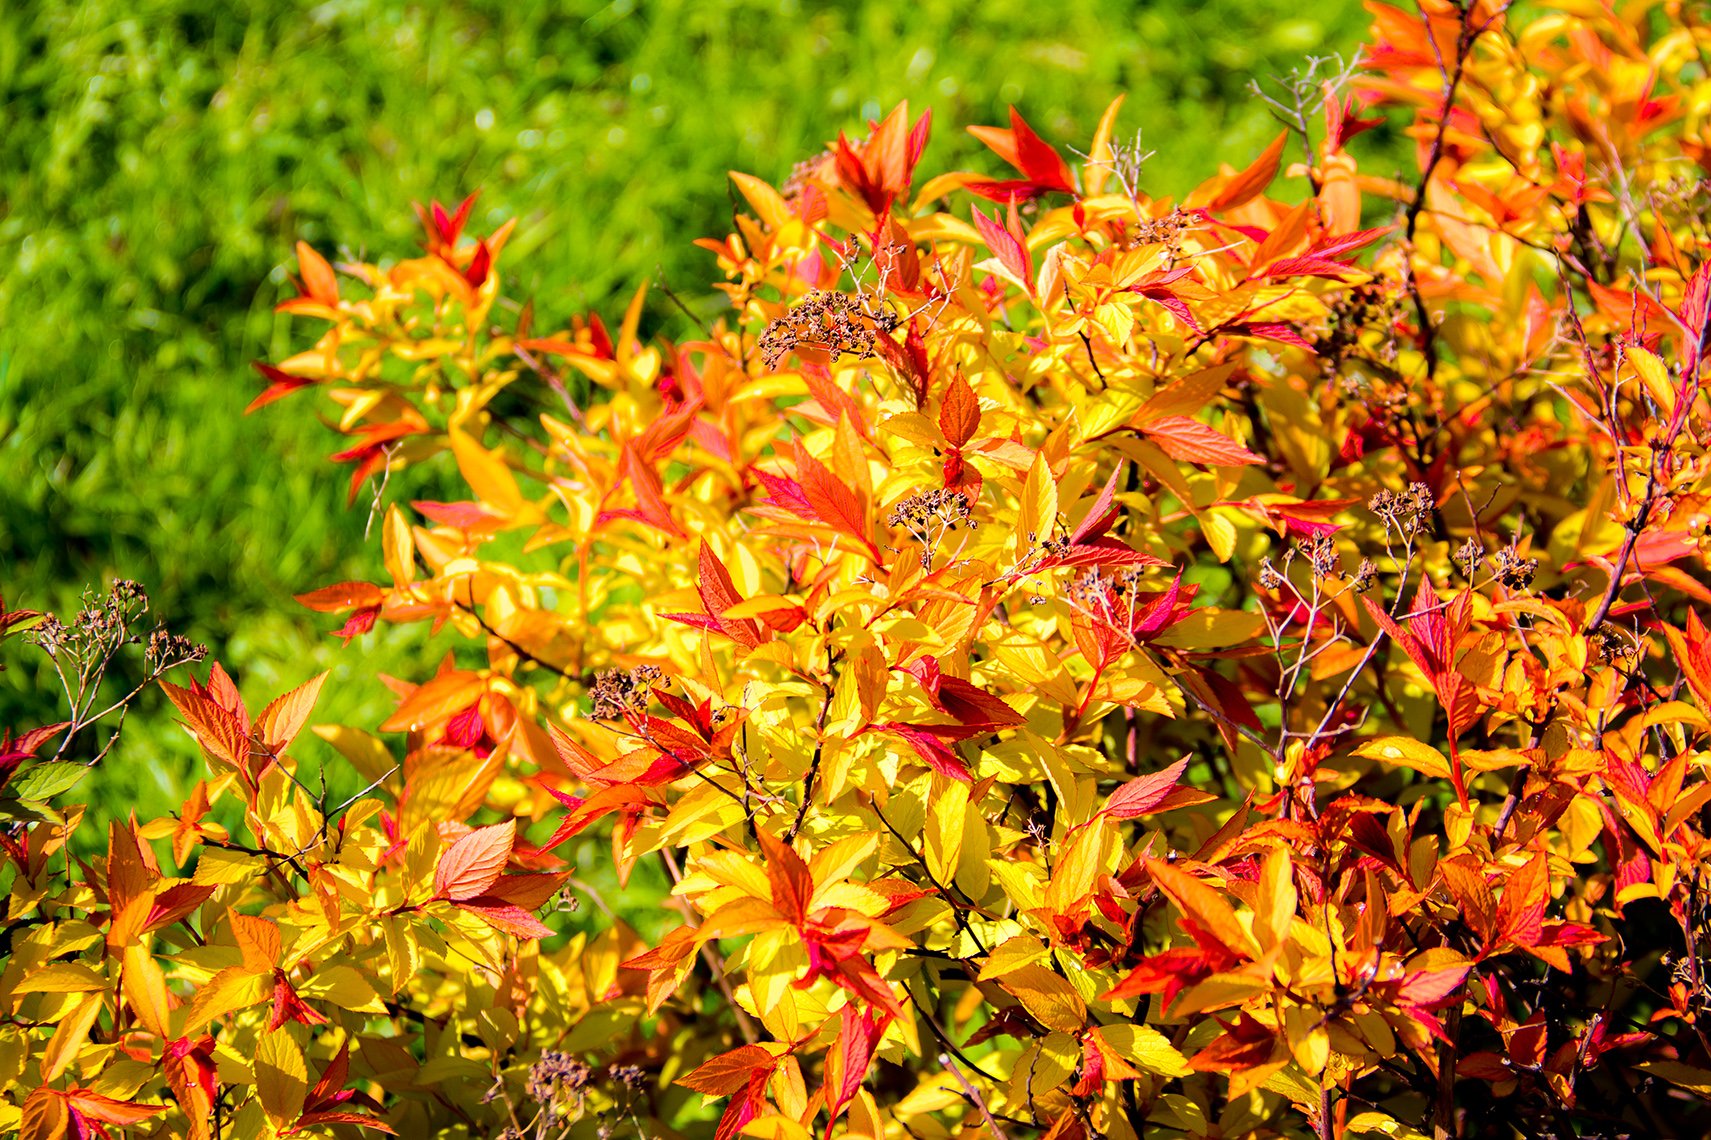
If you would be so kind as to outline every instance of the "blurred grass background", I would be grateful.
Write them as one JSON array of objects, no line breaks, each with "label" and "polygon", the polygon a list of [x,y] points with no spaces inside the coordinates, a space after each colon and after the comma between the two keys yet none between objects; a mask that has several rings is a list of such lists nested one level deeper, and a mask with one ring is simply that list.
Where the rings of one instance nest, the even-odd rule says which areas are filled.
[{"label": "blurred grass background", "polygon": [[[211,646],[255,703],[330,667],[318,719],[373,726],[391,706],[376,671],[419,677],[440,652],[414,631],[380,631],[344,647],[290,595],[341,579],[377,576],[378,552],[364,541],[366,503],[345,508],[346,470],[324,462],[336,441],[297,401],[242,417],[259,386],[247,363],[305,346],[315,330],[274,317],[295,238],[326,250],[393,259],[416,249],[411,200],[452,202],[480,187],[475,229],[521,219],[505,259],[511,296],[536,299],[540,328],[592,307],[614,322],[634,285],[660,268],[680,296],[711,297],[712,258],[689,243],[728,228],[727,169],[779,180],[843,129],[856,136],[900,98],[935,112],[925,170],[999,168],[963,125],[1004,122],[1013,102],[1050,141],[1084,148],[1108,100],[1127,91],[1121,132],[1144,131],[1147,190],[1180,194],[1225,162],[1246,163],[1278,129],[1245,84],[1300,67],[1309,55],[1352,54],[1367,25],[1357,0],[1304,5],[1286,0],[1089,0],[1051,5],[1022,0],[814,3],[801,0],[617,0],[609,4],[479,0],[407,5],[371,0],[295,5],[259,0],[27,0],[0,5],[0,592],[13,607],[71,607],[83,585],[134,577],[152,593],[157,618]],[[156,693],[129,721],[122,745],[84,789],[102,807],[152,816],[175,809],[202,764]],[[0,727],[59,719],[34,650],[12,642],[0,681]],[[674,331],[672,310],[654,305],[654,326]],[[413,471],[387,497],[411,498]],[[315,763],[318,739],[298,747]]]}]

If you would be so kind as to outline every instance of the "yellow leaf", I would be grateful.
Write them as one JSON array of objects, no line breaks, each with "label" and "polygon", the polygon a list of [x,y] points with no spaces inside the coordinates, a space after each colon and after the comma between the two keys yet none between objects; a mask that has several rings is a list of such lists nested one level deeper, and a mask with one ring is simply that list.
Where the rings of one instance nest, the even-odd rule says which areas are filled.
[{"label": "yellow leaf", "polygon": [[385,777],[395,767],[396,762],[384,743],[377,737],[363,730],[337,725],[315,725],[311,731],[330,744],[355,767],[365,782],[372,783]]},{"label": "yellow leaf", "polygon": [[254,1064],[257,1096],[270,1119],[277,1123],[293,1123],[301,1115],[309,1085],[306,1065],[298,1046],[286,1032],[277,1030],[262,1035],[257,1046]]},{"label": "yellow leaf", "polygon": [[1636,1064],[1636,1069],[1649,1075],[1659,1077],[1675,1085],[1704,1096],[1711,1096],[1711,1072],[1675,1061],[1655,1060]]},{"label": "yellow leaf", "polygon": [[460,471],[470,487],[483,502],[499,513],[510,516],[520,514],[524,506],[524,500],[514,476],[504,462],[462,430],[452,429],[449,433],[452,451]]},{"label": "yellow leaf", "polygon": [[1262,864],[1259,891],[1257,896],[1255,932],[1262,935],[1262,941],[1268,948],[1281,946],[1286,940],[1297,912],[1298,894],[1294,883],[1292,860],[1287,848],[1280,845],[1269,850]]},{"label": "yellow leaf", "polygon": [[1045,896],[1046,907],[1061,914],[1074,913],[1093,890],[1101,875],[1109,873],[1122,849],[1120,836],[1115,825],[1108,818],[1100,817],[1075,832],[1067,841],[1049,880]]},{"label": "yellow leaf", "polygon": [[90,992],[105,989],[107,983],[104,977],[88,965],[80,962],[52,962],[30,973],[15,989],[15,993],[67,993]]},{"label": "yellow leaf", "polygon": [[93,993],[84,998],[74,1010],[60,1021],[42,1054],[39,1070],[43,1084],[53,1082],[61,1075],[87,1041],[89,1033],[102,1007],[105,994]]},{"label": "yellow leaf", "polygon": [[1118,112],[1126,97],[1122,94],[1118,94],[1107,107],[1095,132],[1092,144],[1088,152],[1088,160],[1083,169],[1083,183],[1087,197],[1096,197],[1101,193],[1106,178],[1113,169],[1113,155],[1110,141]]},{"label": "yellow leaf", "polygon": [[1101,1037],[1114,1051],[1143,1071],[1174,1077],[1187,1076],[1191,1071],[1183,1055],[1160,1033],[1150,1026],[1139,1024],[1104,1025],[1100,1029]]},{"label": "yellow leaf", "polygon": [[1043,451],[1036,454],[1023,488],[1014,538],[1018,560],[1025,560],[1033,547],[1055,536],[1058,511],[1057,487]]},{"label": "yellow leaf", "polygon": [[1366,741],[1353,750],[1355,755],[1413,769],[1429,777],[1440,779],[1450,779],[1451,768],[1446,758],[1435,748],[1407,737],[1387,736]]},{"label": "yellow leaf", "polygon": [[133,943],[124,950],[122,971],[123,992],[133,1011],[144,1026],[163,1039],[169,1040],[174,1037],[170,1025],[173,1000],[167,991],[164,974],[145,943]]},{"label": "yellow leaf", "polygon": [[1283,1023],[1287,1042],[1295,1059],[1308,1074],[1315,1076],[1323,1072],[1329,1056],[1329,1036],[1323,1014],[1315,1006],[1289,1005],[1283,1010]]},{"label": "yellow leaf", "polygon": [[396,586],[411,583],[416,578],[415,549],[410,526],[399,506],[395,503],[388,507],[383,530],[383,559],[389,574]]},{"label": "yellow leaf", "polygon": [[382,1013],[387,1012],[373,986],[361,972],[349,965],[332,965],[320,967],[312,977],[295,986],[300,997],[323,999],[343,1009],[358,1012]]},{"label": "yellow leaf", "polygon": [[267,996],[264,975],[240,966],[232,966],[220,971],[200,987],[193,998],[184,1030],[186,1034],[195,1033],[212,1022],[237,1011],[259,1003]]},{"label": "yellow leaf", "polygon": [[1026,933],[1015,936],[994,948],[979,974],[979,980],[985,981],[1000,977],[1024,966],[1041,962],[1049,951],[1038,938]]},{"label": "yellow leaf", "polygon": [[[1264,627],[1264,618],[1260,614],[1246,611],[1206,608],[1193,609],[1181,620],[1155,638],[1158,644],[1179,648],[1197,650],[1224,648],[1246,642],[1258,635]],[[1203,521],[1209,522],[1219,516],[1208,515]]]},{"label": "yellow leaf", "polygon": [[1008,972],[1000,980],[1000,985],[1019,1000],[1027,1011],[1045,1026],[1068,1033],[1079,1032],[1086,1024],[1086,1005],[1068,981],[1044,965],[1029,964]]},{"label": "yellow leaf", "polygon": [[729,176],[767,229],[776,233],[787,225],[792,216],[787,202],[771,185],[751,175],[736,171],[730,171]]}]

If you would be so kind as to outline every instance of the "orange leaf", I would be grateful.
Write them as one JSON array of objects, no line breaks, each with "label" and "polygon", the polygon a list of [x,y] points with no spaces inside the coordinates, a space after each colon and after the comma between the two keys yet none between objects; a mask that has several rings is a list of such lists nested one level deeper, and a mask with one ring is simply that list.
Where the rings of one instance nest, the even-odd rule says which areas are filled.
[{"label": "orange leaf", "polygon": [[338,287],[335,273],[330,264],[305,242],[297,241],[296,247],[305,296],[330,307],[336,307],[339,300]]},{"label": "orange leaf", "polygon": [[1159,888],[1189,919],[1233,953],[1252,958],[1252,940],[1228,902],[1212,887],[1201,879],[1163,861],[1148,858],[1146,868]]},{"label": "orange leaf", "polygon": [[336,613],[354,609],[380,605],[385,599],[385,593],[380,587],[370,583],[353,581],[331,585],[303,594],[295,595],[295,600],[306,607],[319,612]]},{"label": "orange leaf", "polygon": [[978,428],[981,413],[977,396],[962,374],[958,372],[952,379],[946,392],[939,416],[939,424],[947,440],[954,446],[960,448],[968,443]]},{"label": "orange leaf", "polygon": [[773,903],[778,913],[794,924],[800,925],[805,922],[814,887],[812,876],[808,866],[789,845],[761,830],[759,837],[762,850],[765,856],[765,869],[771,887]]},{"label": "orange leaf", "polygon": [[70,1136],[71,1120],[69,1108],[63,1092],[43,1086],[34,1089],[23,1103],[20,1140],[63,1140]]},{"label": "orange leaf", "polygon": [[292,742],[306,722],[328,673],[324,672],[271,702],[260,714],[257,720],[257,727],[267,747],[276,755],[284,751]]},{"label": "orange leaf", "polygon": [[496,883],[510,857],[515,838],[515,819],[502,824],[479,828],[460,838],[441,856],[435,873],[434,897],[456,901],[464,901],[485,893]]},{"label": "orange leaf", "polygon": [[1143,425],[1140,430],[1173,459],[1209,466],[1237,466],[1264,463],[1262,458],[1235,441],[1208,426],[1185,416],[1167,416]]},{"label": "orange leaf", "polygon": [[1495,916],[1495,928],[1498,937],[1527,948],[1538,943],[1549,893],[1549,879],[1546,857],[1541,851],[1506,878],[1503,893],[1497,904]]},{"label": "orange leaf", "polygon": [[1207,204],[1207,210],[1222,211],[1241,206],[1259,195],[1276,176],[1289,132],[1283,130],[1249,167],[1226,182]]},{"label": "orange leaf", "polygon": [[81,1088],[74,1088],[66,1093],[68,1103],[81,1115],[105,1123],[122,1126],[134,1124],[167,1111],[167,1105],[141,1105],[119,1100]]}]

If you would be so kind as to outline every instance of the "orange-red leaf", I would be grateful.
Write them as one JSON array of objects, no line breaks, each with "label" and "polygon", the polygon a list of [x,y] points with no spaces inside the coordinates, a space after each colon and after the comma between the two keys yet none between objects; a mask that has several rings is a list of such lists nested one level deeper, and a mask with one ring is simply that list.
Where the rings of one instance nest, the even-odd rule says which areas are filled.
[{"label": "orange-red leaf", "polygon": [[746,1086],[754,1072],[769,1070],[774,1066],[776,1060],[770,1052],[758,1045],[743,1046],[710,1059],[691,1072],[676,1079],[677,1084],[711,1096],[722,1097],[732,1095]]},{"label": "orange-red leaf", "polygon": [[435,872],[434,893],[436,898],[464,901],[486,893],[497,881],[510,858],[515,838],[515,819],[505,823],[476,829],[457,840],[442,854]]},{"label": "orange-red leaf", "polygon": [[319,612],[336,613],[359,608],[381,605],[385,598],[385,592],[378,586],[370,583],[353,581],[331,585],[303,594],[295,595],[295,600],[308,608]]},{"label": "orange-red leaf", "polygon": [[1190,757],[1186,756],[1164,770],[1129,781],[1112,794],[1107,801],[1104,813],[1118,819],[1134,818],[1155,811],[1168,799],[1190,762]]},{"label": "orange-red leaf", "polygon": [[1204,424],[1185,416],[1169,416],[1143,424],[1140,430],[1173,459],[1209,466],[1237,466],[1263,463],[1264,459],[1235,441]]},{"label": "orange-red leaf", "polygon": [[1285,131],[1279,134],[1267,148],[1250,166],[1227,182],[1207,204],[1208,210],[1221,211],[1232,209],[1250,201],[1264,191],[1277,174],[1289,132]]},{"label": "orange-red leaf", "polygon": [[806,920],[814,888],[812,875],[807,865],[790,845],[761,830],[758,836],[765,859],[765,870],[771,889],[773,905],[780,915],[796,925],[802,925]]},{"label": "orange-red leaf", "polygon": [[842,482],[798,443],[796,450],[797,482],[811,510],[823,522],[859,543],[864,552],[875,562],[879,561],[878,551],[871,541],[868,513],[854,491]]}]

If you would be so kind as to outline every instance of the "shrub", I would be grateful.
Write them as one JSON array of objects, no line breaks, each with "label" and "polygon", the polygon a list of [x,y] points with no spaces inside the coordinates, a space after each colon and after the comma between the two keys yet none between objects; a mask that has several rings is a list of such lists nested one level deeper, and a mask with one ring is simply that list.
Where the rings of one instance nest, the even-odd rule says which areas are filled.
[{"label": "shrub", "polygon": [[[251,710],[226,672],[168,691],[211,771],[178,818],[114,824],[103,861],[59,857],[75,811],[13,830],[5,1069],[28,1138],[128,1125],[193,1137],[368,1128],[415,1136],[939,1136],[1703,1134],[1708,1126],[1704,741],[1711,731],[1711,640],[1701,619],[1709,408],[1698,381],[1711,318],[1703,29],[1681,7],[1585,5],[1512,18],[1504,5],[1429,0],[1418,15],[1374,4],[1374,39],[1358,70],[1295,76],[1275,102],[1286,128],[1262,155],[1175,202],[1154,199],[1113,104],[1078,164],[1016,115],[973,132],[1011,168],[1003,177],[915,170],[930,123],[905,107],[804,162],[782,188],[737,173],[733,233],[712,241],[732,313],[684,344],[640,342],[643,289],[614,328],[591,314],[552,330],[500,292],[508,231],[467,236],[468,207],[423,209],[424,253],[390,265],[334,265],[304,244],[292,314],[321,323],[316,344],[270,365],[258,406],[306,389],[331,405],[351,488],[376,518],[385,572],[304,595],[352,641],[384,621],[449,629],[456,647],[374,733],[318,725],[366,784],[343,799],[303,781],[286,749],[311,716],[319,679]],[[681,922],[651,941],[614,921],[596,934],[554,934],[568,841],[598,833],[622,877],[646,860],[667,871]],[[1403,118],[1420,159],[1413,177],[1363,174],[1349,146],[1385,113]],[[455,467],[467,500],[410,500],[412,467]]]}]

